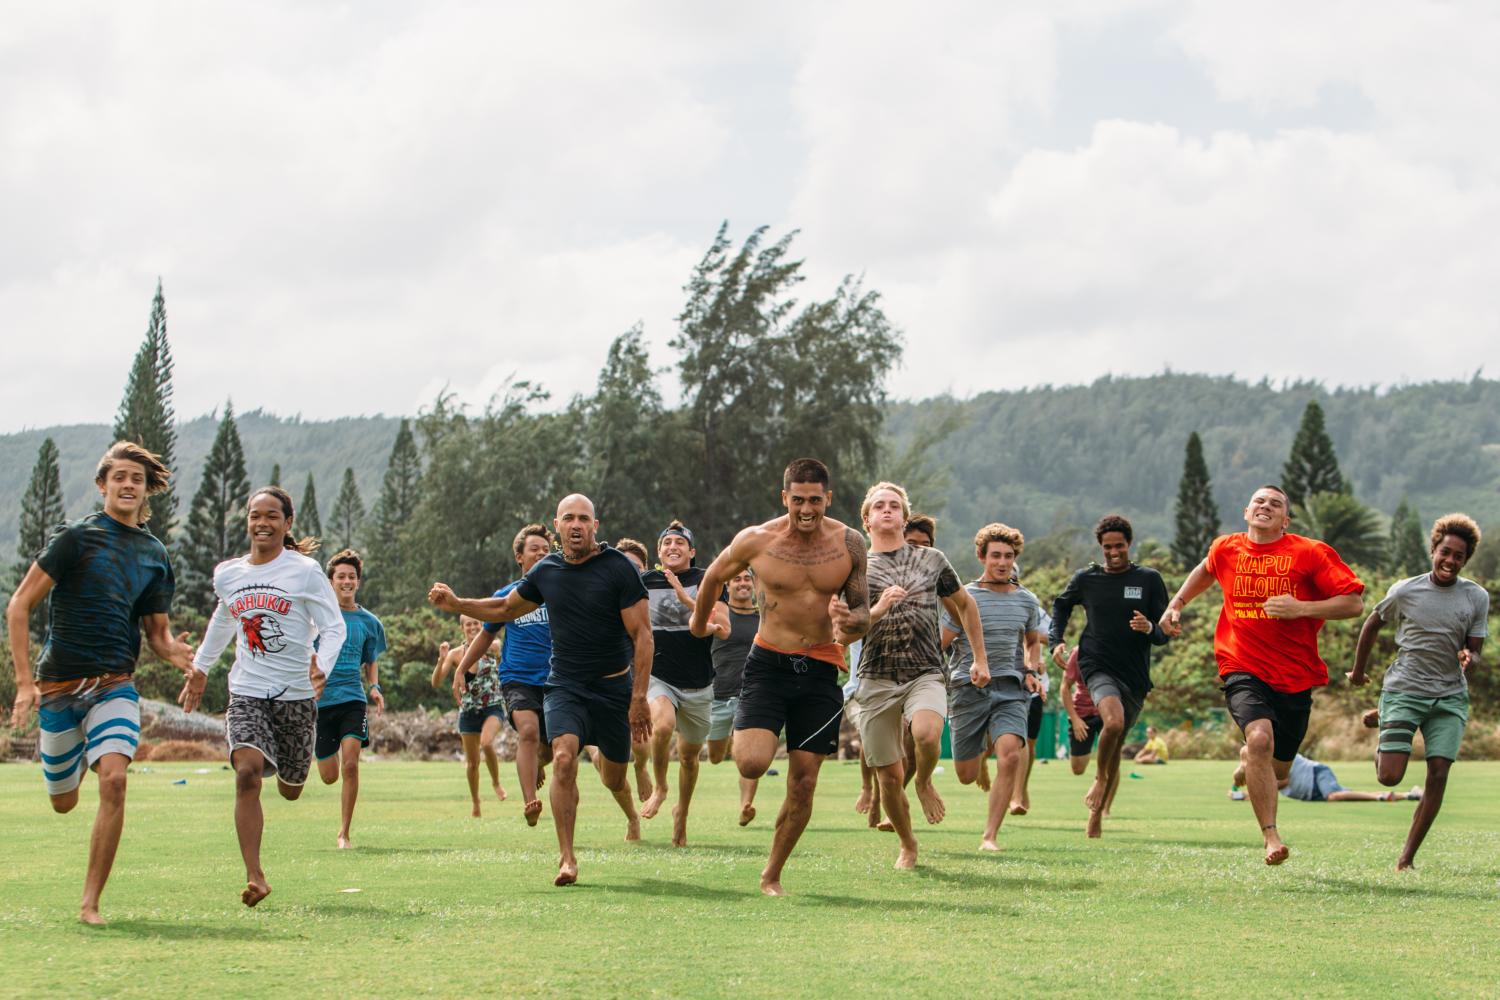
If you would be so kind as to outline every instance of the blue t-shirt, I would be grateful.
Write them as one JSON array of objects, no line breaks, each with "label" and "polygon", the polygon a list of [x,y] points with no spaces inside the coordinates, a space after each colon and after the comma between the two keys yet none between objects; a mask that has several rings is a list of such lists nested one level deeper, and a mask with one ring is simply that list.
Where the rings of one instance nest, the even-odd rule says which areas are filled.
[{"label": "blue t-shirt", "polygon": [[388,648],[382,624],[376,616],[361,606],[352,611],[341,609],[346,629],[346,638],[333,669],[329,672],[323,694],[317,703],[319,709],[352,701],[365,702],[366,698],[361,669],[363,664],[372,663]]},{"label": "blue t-shirt", "polygon": [[58,528],[37,558],[38,565],[56,583],[49,594],[47,638],[37,660],[36,679],[40,681],[65,681],[111,673],[133,673],[139,655],[142,617],[169,612],[175,588],[174,574],[165,546],[147,530],[122,524],[100,511]]},{"label": "blue t-shirt", "polygon": [[559,551],[542,558],[517,585],[517,590],[525,600],[548,606],[552,645],[550,680],[592,681],[622,671],[633,663],[634,647],[619,613],[647,598],[646,590],[633,562],[617,550],[602,542],[596,555],[581,564],[568,563]]},{"label": "blue t-shirt", "polygon": [[[549,670],[552,651],[549,610],[545,605],[509,623],[484,623],[483,628],[492,634],[505,630],[498,671],[502,682],[516,682],[539,686],[545,683]],[[519,586],[520,581],[513,581],[494,593],[495,598],[503,597]]]}]

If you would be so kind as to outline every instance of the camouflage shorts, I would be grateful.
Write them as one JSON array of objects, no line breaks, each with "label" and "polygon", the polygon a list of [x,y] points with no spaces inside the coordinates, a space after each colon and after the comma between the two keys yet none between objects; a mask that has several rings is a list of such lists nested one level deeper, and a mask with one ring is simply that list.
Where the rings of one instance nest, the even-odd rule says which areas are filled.
[{"label": "camouflage shorts", "polygon": [[315,699],[283,700],[252,698],[231,693],[225,715],[227,740],[231,756],[238,748],[247,747],[258,750],[264,758],[263,776],[277,775],[284,784],[296,786],[304,784],[309,772],[315,742],[317,712]]}]

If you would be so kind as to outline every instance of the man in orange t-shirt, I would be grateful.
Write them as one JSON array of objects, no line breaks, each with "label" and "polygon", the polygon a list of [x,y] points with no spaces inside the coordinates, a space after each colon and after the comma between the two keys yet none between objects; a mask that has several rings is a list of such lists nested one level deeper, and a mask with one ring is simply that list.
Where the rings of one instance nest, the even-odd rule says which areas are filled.
[{"label": "man in orange t-shirt", "polygon": [[1318,652],[1317,637],[1324,621],[1357,617],[1363,610],[1363,584],[1328,544],[1286,532],[1291,519],[1287,496],[1279,486],[1267,485],[1256,490],[1244,511],[1247,531],[1216,538],[1207,556],[1188,576],[1159,622],[1164,632],[1173,637],[1181,632],[1181,609],[1217,581],[1225,597],[1215,632],[1215,654],[1229,712],[1245,734],[1247,790],[1265,842],[1266,864],[1279,865],[1290,855],[1276,828],[1277,782],[1286,780],[1307,729],[1312,688],[1327,685],[1328,671]]}]

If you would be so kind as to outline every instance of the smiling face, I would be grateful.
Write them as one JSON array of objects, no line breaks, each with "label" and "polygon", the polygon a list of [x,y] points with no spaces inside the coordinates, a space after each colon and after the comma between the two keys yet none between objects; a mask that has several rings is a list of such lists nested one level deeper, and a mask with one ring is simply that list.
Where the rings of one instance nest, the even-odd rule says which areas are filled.
[{"label": "smiling face", "polygon": [[821,527],[832,492],[819,483],[799,483],[793,482],[782,493],[782,501],[788,513],[791,525],[800,534],[811,536]]},{"label": "smiling face", "polygon": [[1447,586],[1455,582],[1469,557],[1467,542],[1458,536],[1450,534],[1442,537],[1431,553],[1432,578],[1438,585]]},{"label": "smiling face", "polygon": [[529,572],[534,565],[551,552],[551,546],[548,539],[540,535],[527,535],[524,541],[522,550],[517,560],[523,575]]},{"label": "smiling face", "polygon": [[658,541],[658,558],[663,567],[677,574],[684,572],[689,568],[696,553],[683,536],[676,534],[668,534]]},{"label": "smiling face", "polygon": [[144,466],[137,462],[124,459],[116,459],[102,482],[96,484],[102,497],[105,513],[115,520],[130,525],[136,524],[142,506],[147,500],[147,474]]},{"label": "smiling face", "polygon": [[466,642],[472,642],[482,629],[482,623],[475,619],[465,615],[460,617],[460,625]]},{"label": "smiling face", "polygon": [[334,566],[331,576],[331,584],[342,606],[353,606],[360,583],[359,575],[354,566],[345,562]]},{"label": "smiling face", "polygon": [[596,518],[593,504],[586,496],[575,494],[567,497],[559,504],[554,522],[554,526],[566,558],[573,560],[585,559],[596,547],[595,538],[599,522]]},{"label": "smiling face", "polygon": [[1244,516],[1247,526],[1253,531],[1264,534],[1277,535],[1284,533],[1289,525],[1291,518],[1285,494],[1278,490],[1270,487],[1263,487],[1255,492],[1244,511]]},{"label": "smiling face", "polygon": [[279,499],[272,494],[263,492],[251,497],[248,509],[247,525],[250,538],[252,555],[263,557],[272,555],[283,546],[284,538],[291,530],[292,520],[286,516]]},{"label": "smiling face", "polygon": [[985,554],[982,560],[983,570],[981,582],[991,584],[1009,584],[1017,555],[1016,549],[1006,542],[995,540],[987,543]]},{"label": "smiling face", "polygon": [[741,607],[749,606],[753,603],[754,583],[754,576],[748,569],[741,572],[731,579],[728,585],[729,603]]},{"label": "smiling face", "polygon": [[880,489],[870,498],[865,516],[865,527],[868,534],[882,533],[886,534],[901,532],[904,528],[907,515],[906,505],[901,496],[893,490]]},{"label": "smiling face", "polygon": [[1121,572],[1128,568],[1130,543],[1123,532],[1117,531],[1109,531],[1103,533],[1099,540],[1104,568],[1110,572]]}]

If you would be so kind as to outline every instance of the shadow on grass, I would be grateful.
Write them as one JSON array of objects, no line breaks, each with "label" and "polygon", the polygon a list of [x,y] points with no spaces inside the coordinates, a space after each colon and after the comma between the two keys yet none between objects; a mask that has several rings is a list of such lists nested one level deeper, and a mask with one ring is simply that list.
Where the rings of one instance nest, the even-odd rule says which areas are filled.
[{"label": "shadow on grass", "polygon": [[644,840],[627,845],[632,851],[649,850],[689,858],[699,857],[704,851],[759,857],[766,856],[770,845],[760,846],[712,842],[690,839],[686,848],[676,847],[666,840]]},{"label": "shadow on grass", "polygon": [[1399,899],[1428,898],[1462,900],[1493,900],[1493,893],[1485,890],[1468,891],[1424,886],[1415,884],[1402,885],[1323,876],[1311,876],[1306,884],[1284,886],[1283,891],[1301,894],[1318,894],[1333,893],[1350,896],[1377,896]]},{"label": "shadow on grass", "polygon": [[472,848],[425,846],[401,847],[369,846],[357,845],[351,850],[346,852],[330,849],[329,853],[350,854],[354,856],[365,855],[381,856],[400,855],[417,855],[434,856],[451,854]]},{"label": "shadow on grass", "polygon": [[244,926],[237,924],[222,925],[185,923],[128,918],[110,920],[103,933],[110,934],[120,934],[140,938],[157,938],[169,940],[230,940],[242,942],[251,934],[257,939],[287,940],[298,939],[302,935],[281,933],[263,926],[257,926],[249,933]]},{"label": "shadow on grass", "polygon": [[1008,909],[1000,906],[939,901],[886,898],[877,899],[819,893],[798,894],[794,889],[791,898],[807,900],[833,907],[884,911],[941,912],[956,912],[979,916],[991,917],[1004,914],[1015,916],[1020,914],[1020,909]]},{"label": "shadow on grass", "polygon": [[639,879],[629,883],[581,883],[568,889],[593,888],[605,891],[659,897],[666,896],[698,900],[732,900],[752,898],[760,896],[759,889],[733,890],[689,882],[672,881],[661,879]]}]

